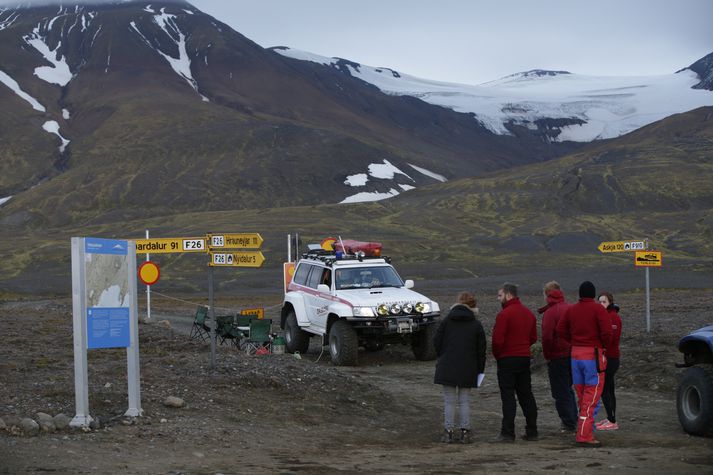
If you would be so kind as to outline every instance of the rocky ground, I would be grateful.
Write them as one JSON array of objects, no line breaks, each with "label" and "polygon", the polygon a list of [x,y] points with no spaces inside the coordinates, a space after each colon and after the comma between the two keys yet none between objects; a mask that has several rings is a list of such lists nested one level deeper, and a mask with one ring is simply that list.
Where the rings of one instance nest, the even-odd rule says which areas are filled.
[{"label": "rocky ground", "polygon": [[[675,346],[681,335],[713,321],[713,299],[707,291],[672,290],[652,293],[652,333],[645,332],[643,295],[638,291],[616,295],[624,322],[622,365],[617,381],[621,430],[600,434],[603,448],[577,448],[572,436],[560,435],[541,355],[534,360],[533,383],[539,409],[540,440],[505,446],[492,442],[499,429],[500,403],[493,358],[488,361],[484,386],[476,392],[472,403],[474,442],[471,446],[439,444],[442,409],[440,387],[432,384],[434,362],[415,362],[408,347],[392,345],[377,353],[361,352],[358,367],[333,367],[315,339],[301,360],[289,355],[248,356],[227,345],[217,347],[217,368],[210,370],[210,344],[187,339],[195,307],[187,301],[202,302],[201,298],[154,296],[152,318],[140,324],[141,398],[144,416],[134,419],[122,417],[127,405],[125,349],[90,350],[89,354],[89,389],[91,413],[99,422],[87,431],[64,429],[61,415],[74,416],[74,390],[71,301],[67,299],[19,300],[0,302],[0,323],[3,339],[0,358],[0,473],[263,473],[388,472],[465,473],[544,472],[704,473],[713,470],[713,440],[686,435],[679,426],[675,408],[676,362],[682,360]],[[278,318],[280,295],[224,299],[215,304],[227,310],[264,305],[268,317]],[[484,325],[489,334],[498,308],[493,295],[486,295],[479,304]],[[523,301],[532,309],[541,304],[539,295],[523,295]],[[447,309],[451,295],[432,295]],[[169,397],[182,399],[182,407],[166,406]],[[22,418],[45,422],[36,428]],[[523,420],[518,414],[517,427],[522,430]]]}]

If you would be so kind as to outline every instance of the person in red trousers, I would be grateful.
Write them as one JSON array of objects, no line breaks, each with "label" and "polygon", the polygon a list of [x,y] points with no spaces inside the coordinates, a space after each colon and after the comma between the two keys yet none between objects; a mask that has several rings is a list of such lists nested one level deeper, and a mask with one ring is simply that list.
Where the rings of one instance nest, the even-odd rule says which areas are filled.
[{"label": "person in red trousers", "polygon": [[610,317],[604,308],[595,300],[596,290],[593,283],[586,281],[579,286],[579,301],[569,307],[557,325],[557,335],[571,345],[572,378],[578,400],[579,412],[576,435],[577,444],[585,446],[598,446],[602,444],[593,437],[594,416],[604,387],[604,375],[607,360],[604,352],[609,347],[612,333]]}]

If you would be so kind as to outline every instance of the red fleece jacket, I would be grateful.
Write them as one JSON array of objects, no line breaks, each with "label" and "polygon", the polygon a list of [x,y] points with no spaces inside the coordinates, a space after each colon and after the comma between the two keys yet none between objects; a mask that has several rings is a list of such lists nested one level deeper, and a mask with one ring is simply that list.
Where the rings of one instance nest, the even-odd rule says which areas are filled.
[{"label": "red fleece jacket", "polygon": [[612,332],[611,319],[606,309],[592,298],[582,298],[577,303],[570,306],[559,321],[556,330],[557,336],[562,338],[573,346],[609,348]]},{"label": "red fleece jacket", "polygon": [[508,357],[531,357],[530,346],[537,341],[537,323],[534,314],[522,304],[518,298],[513,298],[505,303],[501,312],[497,315],[492,336],[492,353],[496,359]]},{"label": "red fleece jacket", "polygon": [[608,309],[608,313],[611,319],[612,336],[610,345],[607,350],[607,356],[611,358],[620,358],[620,340],[622,332],[622,322],[621,318],[615,308],[611,307]]},{"label": "red fleece jacket", "polygon": [[554,289],[547,293],[547,306],[537,310],[543,314],[541,326],[541,333],[543,353],[546,360],[549,361],[560,358],[566,358],[570,356],[570,345],[556,334],[556,328],[559,321],[570,305],[565,300],[564,294],[558,289]]}]

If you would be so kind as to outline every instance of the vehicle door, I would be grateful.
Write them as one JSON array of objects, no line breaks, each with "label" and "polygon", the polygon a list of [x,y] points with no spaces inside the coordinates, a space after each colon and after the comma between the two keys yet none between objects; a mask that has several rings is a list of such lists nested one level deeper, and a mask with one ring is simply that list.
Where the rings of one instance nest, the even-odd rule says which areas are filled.
[{"label": "vehicle door", "polygon": [[324,284],[331,288],[332,281],[331,268],[319,266],[313,266],[307,280],[307,288],[309,286],[308,303],[311,325],[322,332],[323,334],[326,330],[330,300],[330,294],[320,294],[317,289],[319,284]]}]

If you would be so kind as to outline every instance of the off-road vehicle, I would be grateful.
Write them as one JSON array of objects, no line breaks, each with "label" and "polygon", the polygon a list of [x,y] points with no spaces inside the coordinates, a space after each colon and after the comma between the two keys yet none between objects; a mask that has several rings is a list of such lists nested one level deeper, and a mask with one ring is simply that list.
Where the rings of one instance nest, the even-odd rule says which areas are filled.
[{"label": "off-road vehicle", "polygon": [[359,346],[372,351],[381,349],[385,343],[399,342],[410,344],[417,360],[428,360],[436,358],[433,337],[441,312],[437,303],[411,289],[414,285],[413,280],[402,280],[387,257],[381,257],[381,246],[374,243],[365,243],[366,252],[355,247],[346,252],[322,249],[319,245],[311,245],[311,249],[297,262],[292,280],[287,287],[281,314],[281,327],[284,331],[286,351],[291,352],[307,352],[310,336],[321,336],[323,346],[328,344],[332,362],[337,365],[353,365],[357,363]]},{"label": "off-road vehicle", "polygon": [[678,346],[680,351],[684,354],[684,363],[675,366],[687,368],[680,379],[677,391],[677,409],[679,421],[686,432],[696,435],[712,437],[713,433],[713,324],[695,331],[681,339]]}]

